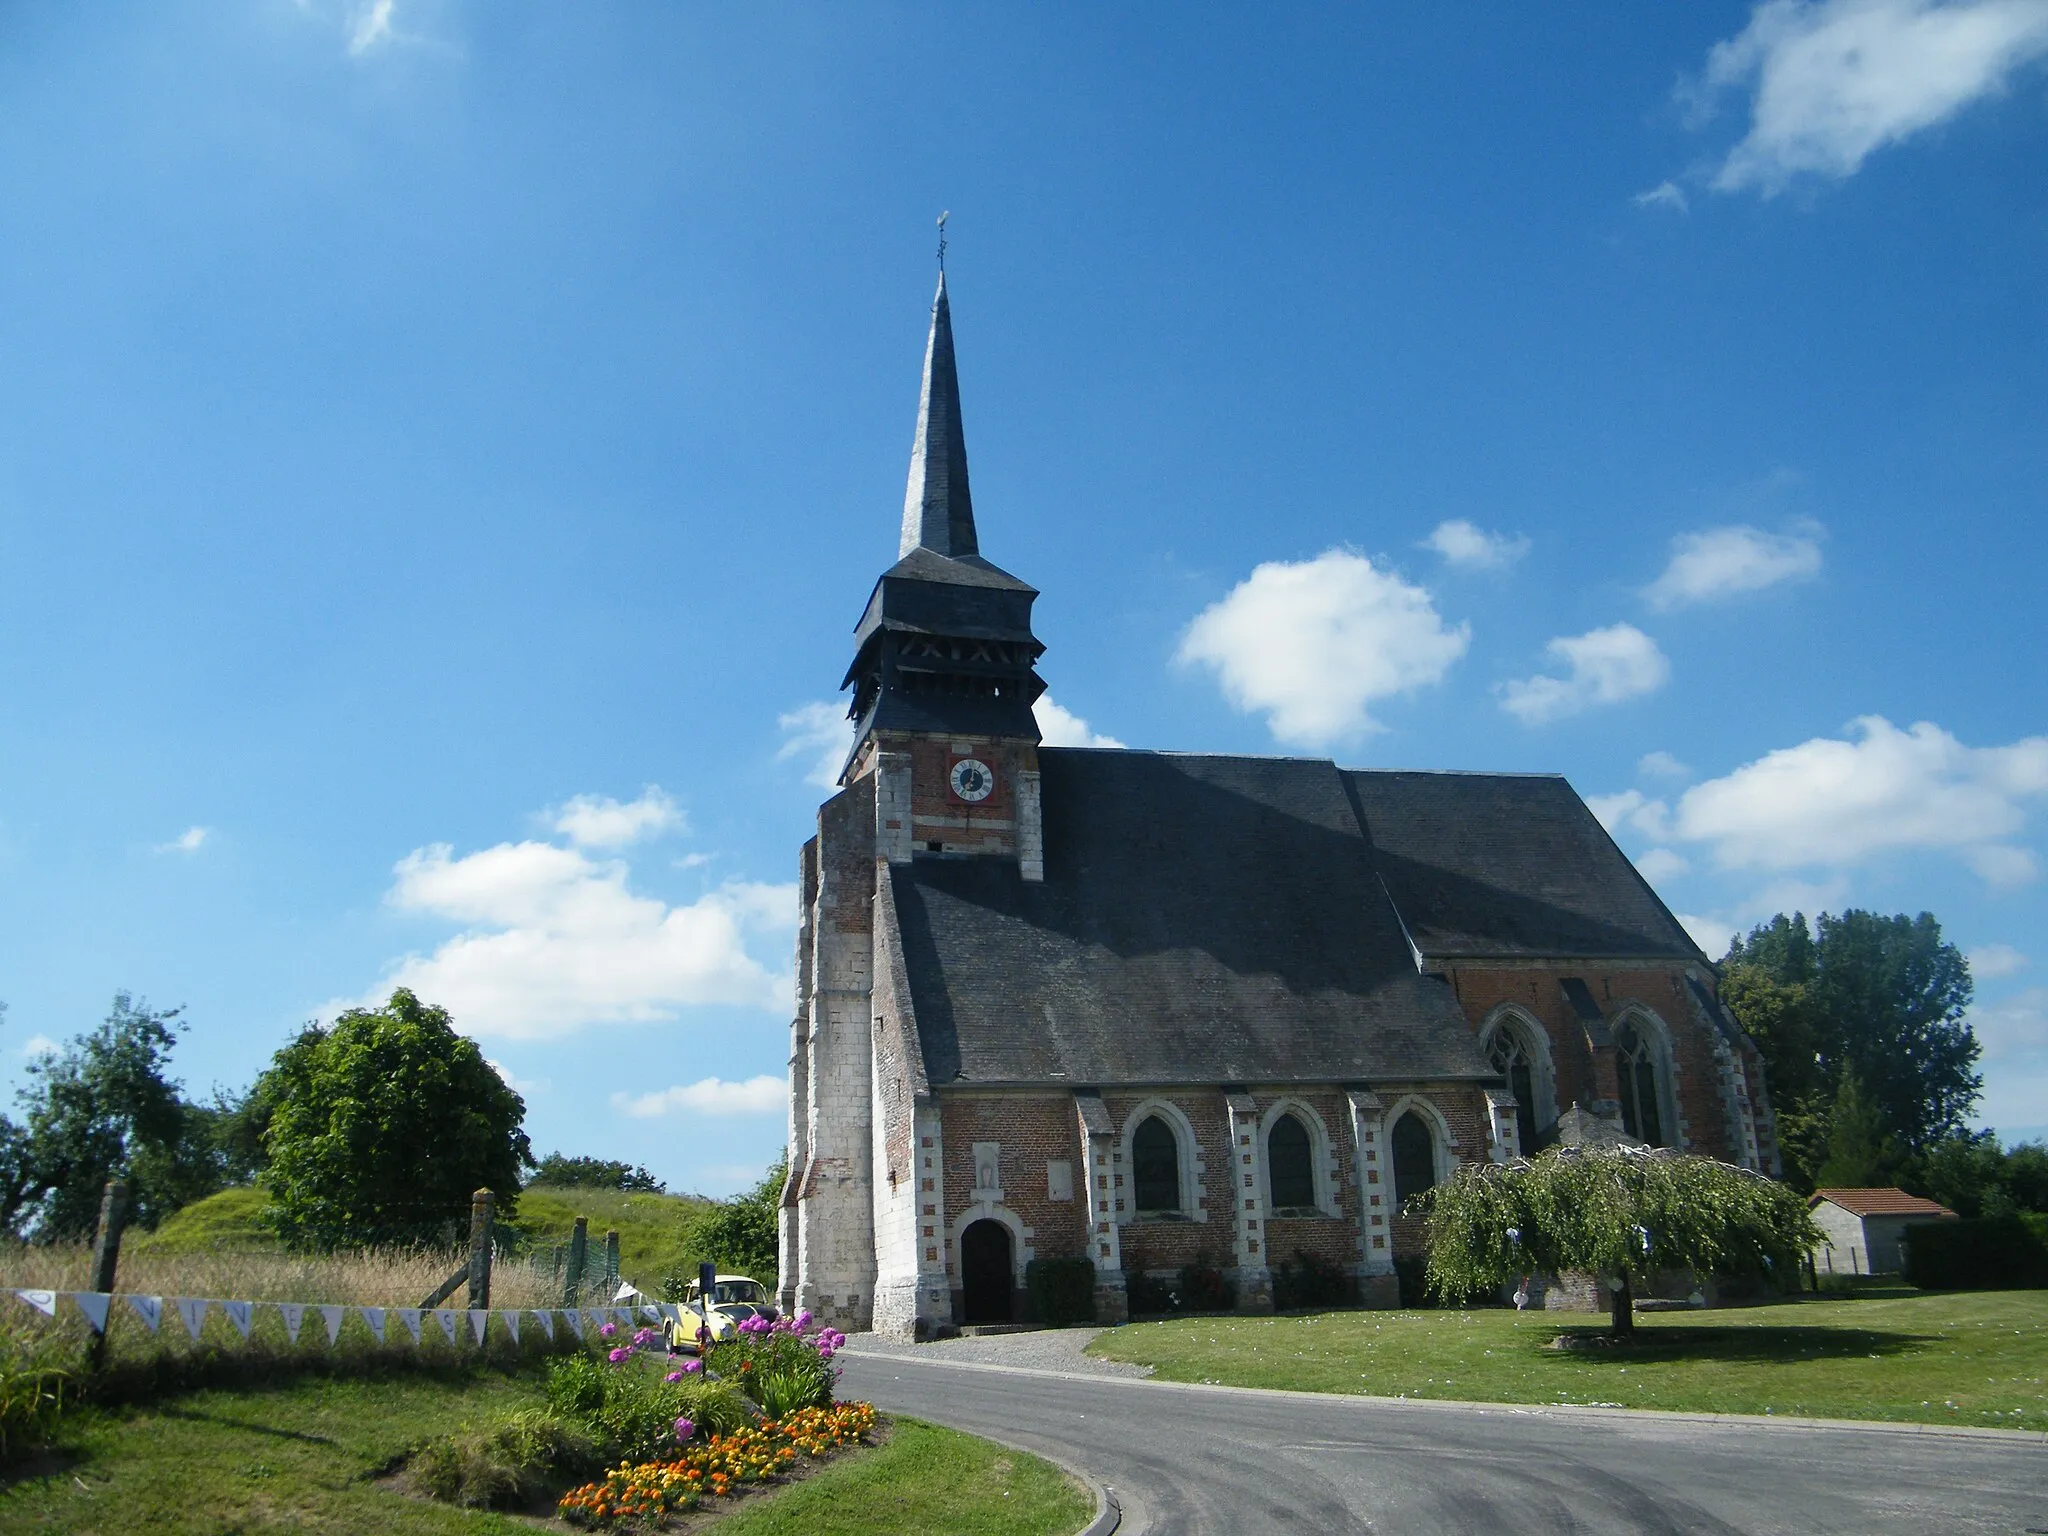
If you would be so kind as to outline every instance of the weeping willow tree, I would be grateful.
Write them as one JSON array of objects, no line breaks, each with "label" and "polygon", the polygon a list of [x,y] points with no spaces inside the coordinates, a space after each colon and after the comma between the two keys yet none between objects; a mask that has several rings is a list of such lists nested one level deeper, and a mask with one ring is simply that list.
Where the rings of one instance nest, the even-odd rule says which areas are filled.
[{"label": "weeping willow tree", "polygon": [[1613,1333],[1621,1338],[1633,1334],[1633,1295],[1662,1271],[1676,1269],[1698,1274],[1763,1272],[1793,1283],[1803,1258],[1819,1235],[1799,1194],[1766,1176],[1711,1159],[1658,1149],[1555,1148],[1531,1160],[1463,1165],[1428,1196],[1428,1284],[1441,1297],[1464,1300],[1533,1274],[1588,1271],[1611,1285]]}]

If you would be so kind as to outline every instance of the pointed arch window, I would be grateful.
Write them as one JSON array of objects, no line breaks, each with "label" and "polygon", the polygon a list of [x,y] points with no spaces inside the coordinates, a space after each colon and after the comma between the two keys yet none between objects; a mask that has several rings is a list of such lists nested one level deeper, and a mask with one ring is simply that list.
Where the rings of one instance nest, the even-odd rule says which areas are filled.
[{"label": "pointed arch window", "polygon": [[1662,1112],[1663,1096],[1662,1063],[1653,1043],[1635,1020],[1624,1020],[1614,1031],[1623,1127],[1631,1137],[1655,1147],[1667,1145]]},{"label": "pointed arch window", "polygon": [[1492,1065],[1505,1079],[1516,1103],[1518,1128],[1525,1152],[1533,1149],[1545,1126],[1537,1101],[1537,1074],[1530,1044],[1518,1023],[1504,1018],[1494,1031],[1488,1054]]},{"label": "pointed arch window", "polygon": [[1267,1136],[1267,1157],[1272,1206],[1276,1209],[1312,1208],[1316,1205],[1311,1136],[1296,1114],[1282,1114],[1273,1124]]},{"label": "pointed arch window", "polygon": [[1437,1181],[1436,1141],[1432,1127],[1421,1113],[1411,1110],[1402,1114],[1394,1123],[1390,1136],[1396,1203],[1402,1203],[1432,1188]]},{"label": "pointed arch window", "polygon": [[1180,1212],[1181,1192],[1177,1139],[1172,1128],[1161,1115],[1150,1115],[1138,1126],[1132,1138],[1132,1155],[1135,1205],[1138,1212]]}]

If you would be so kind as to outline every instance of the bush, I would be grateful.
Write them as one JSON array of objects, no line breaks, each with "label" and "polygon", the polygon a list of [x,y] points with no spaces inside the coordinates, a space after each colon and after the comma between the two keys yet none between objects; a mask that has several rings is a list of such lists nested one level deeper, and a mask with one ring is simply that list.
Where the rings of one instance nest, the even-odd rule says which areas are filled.
[{"label": "bush", "polygon": [[557,1362],[550,1368],[546,1390],[554,1412],[579,1423],[592,1435],[606,1461],[655,1459],[676,1451],[675,1421],[686,1417],[703,1432],[725,1434],[754,1423],[756,1414],[745,1396],[729,1382],[708,1382],[696,1375],[673,1381],[629,1360],[617,1365],[584,1354]]},{"label": "bush", "polygon": [[1275,1310],[1323,1308],[1353,1304],[1356,1298],[1355,1283],[1341,1266],[1323,1257],[1297,1249],[1293,1257],[1277,1266],[1272,1274]]},{"label": "bush", "polygon": [[1911,1224],[1905,1231],[1904,1278],[1922,1289],[1999,1289],[2048,1288],[2048,1217],[2037,1215],[2012,1215],[1997,1217]]},{"label": "bush", "polygon": [[711,1345],[704,1353],[704,1364],[725,1380],[736,1384],[772,1419],[803,1408],[824,1407],[831,1402],[836,1372],[829,1362],[844,1336],[829,1328],[806,1338],[797,1325],[807,1325],[809,1314],[800,1314],[797,1319],[769,1325],[757,1318],[742,1324],[736,1337]]},{"label": "bush", "polygon": [[63,1411],[73,1381],[70,1373],[58,1367],[51,1340],[0,1330],[0,1463],[30,1454],[47,1444]]},{"label": "bush", "polygon": [[1095,1266],[1087,1257],[1032,1259],[1026,1266],[1026,1281],[1033,1308],[1039,1321],[1048,1324],[1092,1323],[1095,1318]]},{"label": "bush", "polygon": [[472,1508],[520,1507],[562,1479],[590,1476],[605,1463],[594,1437],[556,1413],[545,1410],[525,1410],[493,1429],[464,1431],[431,1439],[416,1446],[408,1458],[407,1479],[430,1497]]}]

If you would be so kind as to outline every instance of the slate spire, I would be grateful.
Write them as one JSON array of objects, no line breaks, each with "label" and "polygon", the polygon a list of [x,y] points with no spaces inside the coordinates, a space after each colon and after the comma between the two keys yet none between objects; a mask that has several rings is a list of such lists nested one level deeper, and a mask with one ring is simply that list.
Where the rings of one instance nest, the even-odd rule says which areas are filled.
[{"label": "slate spire", "polygon": [[950,311],[944,273],[942,268],[932,312],[916,432],[908,477],[899,558],[921,547],[953,559],[979,555],[971,501]]}]

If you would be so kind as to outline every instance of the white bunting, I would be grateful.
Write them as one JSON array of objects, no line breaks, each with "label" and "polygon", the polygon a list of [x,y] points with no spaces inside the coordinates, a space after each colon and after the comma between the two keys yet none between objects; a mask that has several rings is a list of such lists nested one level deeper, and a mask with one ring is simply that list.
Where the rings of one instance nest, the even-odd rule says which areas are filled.
[{"label": "white bunting", "polygon": [[249,1338],[252,1324],[253,1305],[250,1301],[226,1300],[221,1302],[222,1309],[246,1342]]},{"label": "white bunting", "polygon": [[564,1309],[561,1315],[579,1341],[583,1338],[584,1333],[582,1312],[574,1309]]},{"label": "white bunting", "polygon": [[535,1310],[533,1314],[549,1341],[553,1342],[552,1314],[545,1310]]},{"label": "white bunting", "polygon": [[192,1342],[199,1341],[210,1302],[203,1298],[173,1298],[175,1308]]},{"label": "white bunting", "polygon": [[339,1333],[345,1317],[345,1308],[338,1305],[323,1305],[317,1308],[327,1328],[330,1346],[337,1344]]},{"label": "white bunting", "polygon": [[444,1334],[448,1342],[452,1345],[456,1343],[457,1313],[455,1309],[439,1308],[434,1311],[434,1317]]},{"label": "white bunting", "polygon": [[48,1316],[55,1317],[57,1302],[57,1291],[45,1289],[17,1289],[14,1294],[20,1299]]},{"label": "white bunting", "polygon": [[163,1297],[151,1295],[128,1295],[125,1299],[153,1336],[158,1331],[161,1321]]},{"label": "white bunting", "polygon": [[71,1293],[74,1303],[85,1317],[95,1333],[105,1333],[112,1297],[110,1293],[88,1292]]},{"label": "white bunting", "polygon": [[602,1309],[585,1309],[586,1320],[591,1327],[601,1332],[610,1320],[606,1312]]},{"label": "white bunting", "polygon": [[612,1319],[616,1326],[626,1329],[631,1329],[634,1325],[635,1320],[633,1311],[629,1308],[615,1308],[610,1310]]},{"label": "white bunting", "polygon": [[663,1319],[659,1306],[649,1304],[641,1306],[640,1313],[645,1320],[658,1323]]},{"label": "white bunting", "polygon": [[640,1294],[638,1290],[628,1282],[622,1282],[619,1289],[611,1300],[615,1302],[623,1301]]},{"label": "white bunting", "polygon": [[306,1309],[306,1304],[288,1302],[277,1304],[284,1321],[290,1342],[296,1346]]},{"label": "white bunting", "polygon": [[421,1341],[422,1313],[420,1309],[409,1308],[393,1309],[396,1315],[407,1329],[416,1345]]},{"label": "white bunting", "polygon": [[468,1315],[475,1342],[480,1346],[483,1344],[489,1313],[487,1309],[468,1309]]},{"label": "white bunting", "polygon": [[520,1314],[518,1309],[503,1309],[498,1314],[503,1326],[509,1334],[512,1341],[516,1346],[519,1342],[519,1318]]},{"label": "white bunting", "polygon": [[660,1304],[658,1309],[660,1314],[665,1321],[673,1323],[680,1323],[680,1309],[677,1304],[664,1302]]},{"label": "white bunting", "polygon": [[[370,1329],[376,1342],[381,1346],[385,1341],[385,1333],[387,1313],[384,1308],[360,1307],[359,1312]],[[413,1332],[417,1337],[417,1326],[415,1321]]]}]

